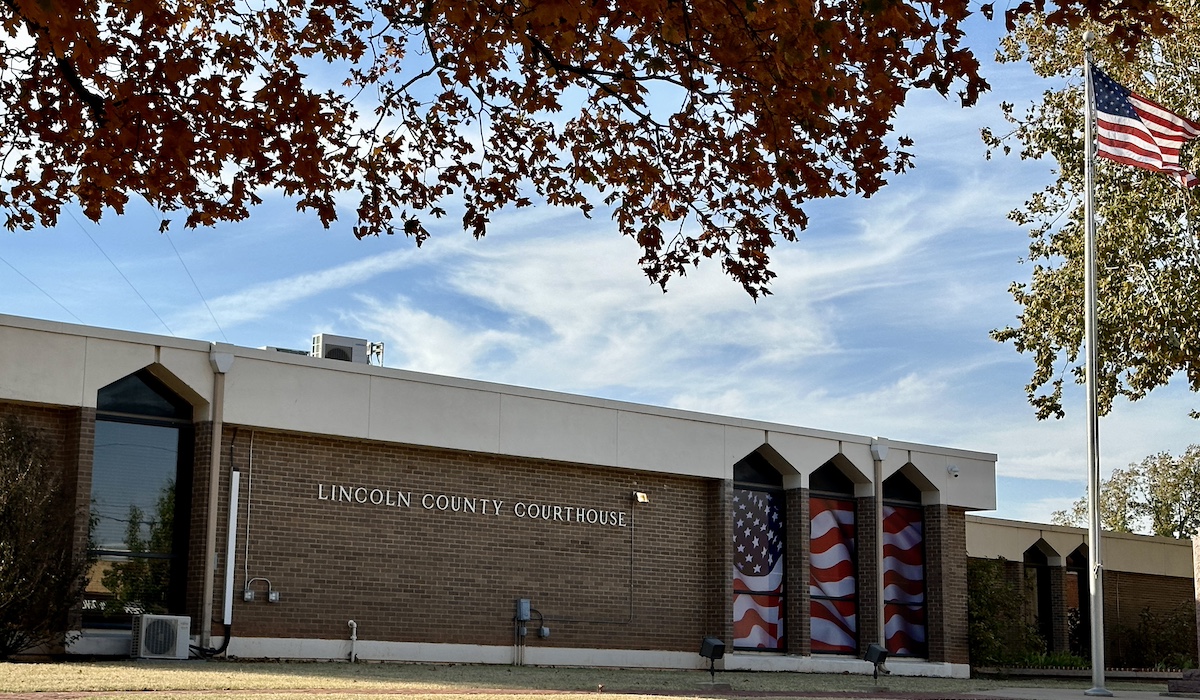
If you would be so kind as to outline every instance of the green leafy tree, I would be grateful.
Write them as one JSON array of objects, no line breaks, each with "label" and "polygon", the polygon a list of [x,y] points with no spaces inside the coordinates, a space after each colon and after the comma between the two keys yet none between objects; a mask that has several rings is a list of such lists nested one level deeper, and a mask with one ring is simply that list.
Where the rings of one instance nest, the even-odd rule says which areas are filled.
[{"label": "green leafy tree", "polygon": [[[1030,16],[1004,41],[1000,56],[1003,61],[1028,61],[1037,74],[1066,86],[1045,91],[1041,102],[1020,113],[1012,104],[1003,106],[1012,130],[1005,134],[983,132],[990,150],[1056,161],[1058,178],[1009,216],[1029,230],[1030,281],[1013,283],[1011,291],[1021,310],[1015,325],[993,331],[993,337],[1033,357],[1034,371],[1026,392],[1039,417],[1063,416],[1063,385],[1067,381],[1083,382],[1083,256],[1084,220],[1082,43],[1079,32],[1047,26]],[[1200,215],[1200,201],[1164,175],[1098,159],[1096,168],[1098,387],[1101,412],[1107,413],[1117,395],[1136,400],[1181,374],[1193,391],[1200,390],[1200,245],[1194,225]],[[1189,116],[1200,108],[1200,6],[1194,3],[1169,0],[1162,5],[1177,14],[1180,27],[1168,40],[1149,40],[1125,57],[1101,41],[1096,48],[1096,60],[1115,80],[1177,112]],[[1193,163],[1194,145],[1184,150],[1183,165]]]},{"label": "green leafy tree", "polygon": [[[1200,530],[1200,445],[1191,445],[1179,458],[1165,452],[1149,456],[1123,470],[1114,470],[1112,476],[1101,484],[1100,499],[1102,525],[1104,529],[1117,532],[1138,532],[1166,537],[1190,538]],[[1087,498],[1080,498],[1069,509],[1055,512],[1051,520],[1057,524],[1079,527],[1087,526]]]},{"label": "green leafy tree", "polygon": [[51,462],[49,445],[44,435],[11,415],[0,421],[0,660],[38,646],[63,641],[69,614],[82,600],[89,563],[85,551],[74,549],[74,505],[63,485],[61,475]]},{"label": "green leafy tree", "polygon": [[[1138,530],[1138,524],[1141,513],[1141,503],[1139,499],[1143,489],[1141,484],[1144,477],[1136,465],[1132,465],[1129,469],[1116,469],[1109,478],[1102,483],[1099,499],[1102,528],[1107,531],[1130,533]],[[1073,503],[1069,509],[1053,512],[1052,523],[1074,527],[1086,527],[1088,522],[1088,505],[1086,497],[1082,497]]]}]

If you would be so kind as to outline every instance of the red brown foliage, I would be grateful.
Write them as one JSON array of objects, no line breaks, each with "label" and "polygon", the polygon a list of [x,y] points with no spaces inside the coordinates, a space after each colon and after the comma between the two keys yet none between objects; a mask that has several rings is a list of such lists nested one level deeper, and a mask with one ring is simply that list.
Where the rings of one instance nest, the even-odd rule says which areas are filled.
[{"label": "red brown foliage", "polygon": [[[754,296],[768,291],[770,250],[778,239],[793,240],[806,225],[805,202],[856,193],[868,196],[911,163],[908,138],[890,135],[893,118],[911,88],[957,89],[967,105],[988,87],[973,54],[962,45],[966,0],[268,0],[249,4],[232,0],[0,0],[0,135],[0,211],[9,230],[54,224],[64,203],[75,200],[94,221],[138,195],[165,212],[182,211],[190,227],[244,219],[266,189],[282,191],[326,225],[353,211],[355,236],[402,232],[421,242],[430,234],[425,222],[460,206],[464,228],[481,237],[495,211],[539,200],[589,211],[597,197],[613,208],[618,230],[640,242],[646,275],[661,285],[704,257],[713,257]],[[1136,16],[1123,30],[1127,39],[1166,16],[1150,0],[1071,0],[1053,19]]]}]

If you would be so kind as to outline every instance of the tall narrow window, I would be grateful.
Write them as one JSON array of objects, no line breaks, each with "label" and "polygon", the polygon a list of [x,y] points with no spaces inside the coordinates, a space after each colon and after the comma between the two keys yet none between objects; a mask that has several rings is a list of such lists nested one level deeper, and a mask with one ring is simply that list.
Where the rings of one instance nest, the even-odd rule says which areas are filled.
[{"label": "tall narrow window", "polygon": [[734,464],[733,526],[734,648],[783,651],[784,590],[784,500],[782,476],[757,452]]},{"label": "tall narrow window", "polygon": [[190,507],[191,407],[145,370],[100,389],[98,397],[91,493],[90,551],[97,559],[85,596],[84,625],[95,627],[128,626],[134,613],[182,613],[185,603],[187,524]]},{"label": "tall narrow window", "polygon": [[1051,571],[1047,555],[1036,544],[1024,552],[1023,558],[1027,590],[1033,593],[1035,615],[1032,621],[1042,639],[1046,649],[1053,650],[1054,640],[1054,625]]},{"label": "tall narrow window", "polygon": [[886,645],[890,653],[897,656],[927,657],[926,625],[925,562],[923,531],[923,513],[920,503],[920,490],[898,472],[884,482],[883,528],[884,584],[884,614]]},{"label": "tall narrow window", "polygon": [[[1065,603],[1067,608],[1064,612],[1068,627],[1068,644],[1071,653],[1084,658],[1091,658],[1091,622],[1090,597],[1091,577],[1088,567],[1089,555],[1087,545],[1082,544],[1067,556],[1065,561],[1066,569]],[[1070,623],[1073,615],[1075,619],[1075,624]]]},{"label": "tall narrow window", "polygon": [[810,569],[809,573],[811,645],[812,653],[856,654],[858,647],[857,623],[858,595],[856,572],[856,505],[853,482],[832,463],[827,463],[810,476]]}]

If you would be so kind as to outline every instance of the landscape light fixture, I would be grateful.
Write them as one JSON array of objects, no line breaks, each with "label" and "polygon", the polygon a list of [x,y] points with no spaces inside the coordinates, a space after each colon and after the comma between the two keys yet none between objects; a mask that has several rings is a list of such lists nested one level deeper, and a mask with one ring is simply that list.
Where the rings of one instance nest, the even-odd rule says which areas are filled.
[{"label": "landscape light fixture", "polygon": [[705,637],[702,641],[699,654],[703,657],[709,659],[710,663],[710,673],[711,683],[715,685],[715,660],[723,658],[725,646],[721,640],[713,637]]},{"label": "landscape light fixture", "polygon": [[867,662],[872,663],[874,667],[873,676],[877,683],[880,672],[888,675],[890,672],[884,665],[890,653],[881,645],[872,643],[868,647],[864,657]]}]

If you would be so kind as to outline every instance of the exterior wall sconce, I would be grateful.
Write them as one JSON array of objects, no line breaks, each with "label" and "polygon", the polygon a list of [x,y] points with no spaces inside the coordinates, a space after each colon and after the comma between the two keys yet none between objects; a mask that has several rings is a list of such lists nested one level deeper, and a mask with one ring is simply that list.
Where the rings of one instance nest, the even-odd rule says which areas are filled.
[{"label": "exterior wall sconce", "polygon": [[634,491],[632,495],[635,502],[640,503],[648,503],[650,500],[648,494],[644,492],[640,491]]}]

